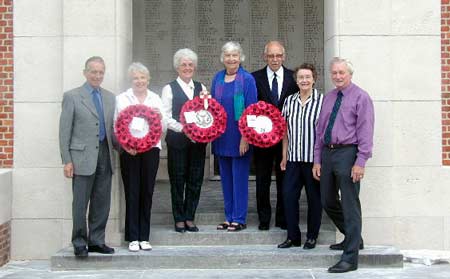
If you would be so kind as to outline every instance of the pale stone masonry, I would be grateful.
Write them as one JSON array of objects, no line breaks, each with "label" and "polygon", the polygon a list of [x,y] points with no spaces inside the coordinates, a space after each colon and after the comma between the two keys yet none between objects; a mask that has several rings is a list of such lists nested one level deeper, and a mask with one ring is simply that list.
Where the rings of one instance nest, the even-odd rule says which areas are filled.
[{"label": "pale stone masonry", "polygon": [[11,245],[11,223],[12,201],[12,171],[7,169],[0,169],[0,267],[4,264],[9,261],[10,257]]}]

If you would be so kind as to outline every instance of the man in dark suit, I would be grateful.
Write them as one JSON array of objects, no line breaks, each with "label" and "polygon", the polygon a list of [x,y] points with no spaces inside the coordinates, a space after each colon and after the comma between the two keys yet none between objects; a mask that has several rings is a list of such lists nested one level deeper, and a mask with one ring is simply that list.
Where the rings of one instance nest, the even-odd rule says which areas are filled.
[{"label": "man in dark suit", "polygon": [[[274,162],[275,168],[277,191],[277,199],[275,221],[275,226],[286,229],[282,193],[282,186],[284,173],[280,168],[280,164],[282,157],[282,142],[268,148],[254,148],[254,159],[256,171],[256,190],[257,208],[259,220],[259,230],[268,230],[270,225],[271,213],[270,194],[271,176]],[[293,77],[293,72],[282,65],[286,56],[284,47],[279,41],[269,41],[264,48],[264,60],[267,64],[264,68],[252,73],[255,79],[258,93],[258,100],[273,104],[281,111],[285,98],[299,90]]]},{"label": "man in dark suit", "polygon": [[[72,234],[72,241],[75,257],[87,257],[89,252],[96,252],[106,254],[114,254],[114,249],[105,245],[105,230],[110,208],[112,175],[114,168],[113,145],[113,118],[115,106],[115,95],[100,86],[104,78],[105,64],[101,57],[95,56],[88,59],[85,64],[84,74],[86,81],[83,85],[64,93],[60,119],[59,134],[60,150],[64,167],[64,175],[68,178],[72,178],[73,197],[72,208],[73,227]],[[86,224],[86,214],[88,204],[89,208],[88,223],[89,233]]]}]

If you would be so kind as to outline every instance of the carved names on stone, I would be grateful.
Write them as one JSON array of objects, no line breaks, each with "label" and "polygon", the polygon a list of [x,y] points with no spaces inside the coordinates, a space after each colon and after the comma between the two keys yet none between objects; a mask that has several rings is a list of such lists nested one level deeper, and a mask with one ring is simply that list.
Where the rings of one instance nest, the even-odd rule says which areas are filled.
[{"label": "carved names on stone", "polygon": [[[211,79],[215,73],[224,67],[219,61],[222,44],[230,40],[240,41],[247,59],[242,65],[249,71],[253,71],[265,66],[262,56],[265,43],[270,40],[279,40],[284,43],[287,54],[286,66],[293,68],[305,61],[314,62],[318,68],[321,75],[323,67],[323,2],[311,0],[133,0],[133,60],[143,62],[149,69],[152,76],[151,88],[159,92],[163,85],[171,81],[177,76],[173,66],[173,55],[176,50],[187,47],[197,52],[199,58],[196,79],[202,82],[209,88]],[[319,81],[323,88],[323,77]]]},{"label": "carved names on stone", "polygon": [[324,88],[324,67],[323,44],[324,46],[323,17],[323,1],[308,0],[304,0],[304,10],[305,14],[304,19],[304,49],[305,61],[312,63],[316,66],[317,72],[319,73],[319,77],[316,83],[316,88],[323,92]]}]

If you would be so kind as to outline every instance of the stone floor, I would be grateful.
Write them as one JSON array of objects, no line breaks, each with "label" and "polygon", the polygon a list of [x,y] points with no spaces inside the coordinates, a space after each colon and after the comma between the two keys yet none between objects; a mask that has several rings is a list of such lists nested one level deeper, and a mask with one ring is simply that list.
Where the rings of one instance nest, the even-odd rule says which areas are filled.
[{"label": "stone floor", "polygon": [[439,264],[428,266],[420,264],[405,263],[404,268],[385,268],[381,269],[367,268],[361,268],[356,271],[344,274],[333,274],[327,273],[326,269],[286,269],[282,270],[260,269],[248,269],[244,270],[240,269],[203,269],[177,270],[163,269],[138,271],[130,270],[86,271],[60,271],[56,272],[50,270],[50,262],[46,260],[39,261],[36,260],[32,261],[13,261],[0,268],[0,278],[17,279],[36,279],[40,278],[51,279],[86,278],[105,279],[128,278],[139,278],[143,279],[150,278],[154,279],[165,278],[201,278],[266,278],[289,279],[294,278],[307,279],[336,278],[344,278],[354,279],[358,278],[371,279],[436,279],[446,279],[450,278],[450,264]]}]

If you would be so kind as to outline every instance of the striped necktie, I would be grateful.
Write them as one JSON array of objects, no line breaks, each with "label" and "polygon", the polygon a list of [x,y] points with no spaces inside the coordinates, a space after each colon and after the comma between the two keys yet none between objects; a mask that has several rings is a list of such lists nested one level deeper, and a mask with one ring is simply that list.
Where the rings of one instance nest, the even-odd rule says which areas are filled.
[{"label": "striped necktie", "polygon": [[329,144],[331,143],[331,139],[332,131],[336,118],[338,112],[341,105],[343,94],[340,90],[337,94],[337,97],[333,107],[332,111],[330,115],[328,124],[326,128],[324,138],[324,142],[325,144]]}]

